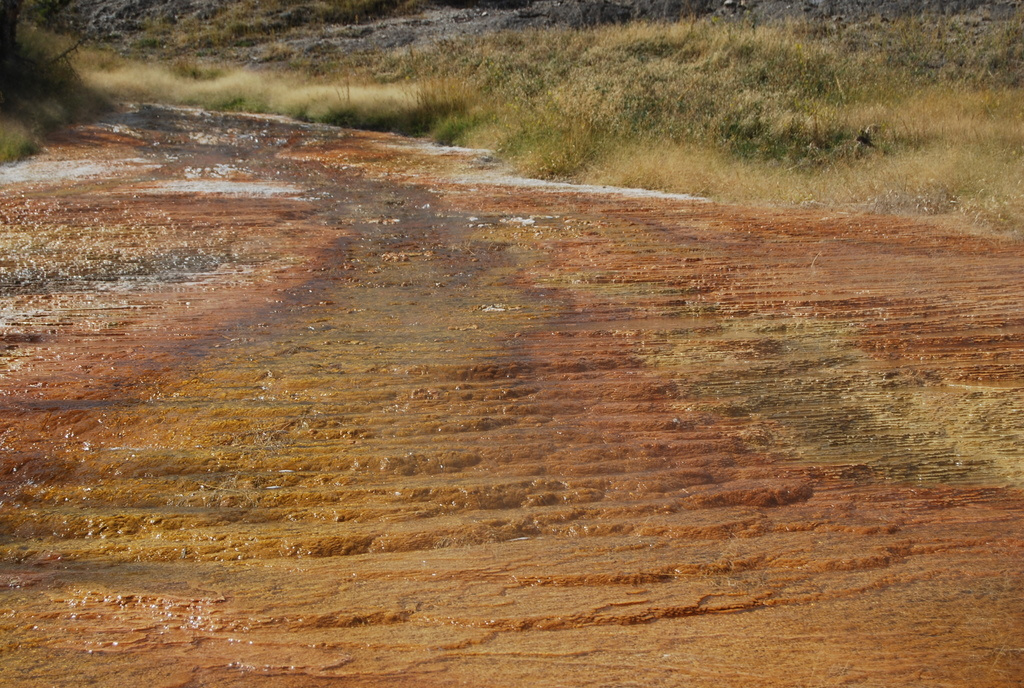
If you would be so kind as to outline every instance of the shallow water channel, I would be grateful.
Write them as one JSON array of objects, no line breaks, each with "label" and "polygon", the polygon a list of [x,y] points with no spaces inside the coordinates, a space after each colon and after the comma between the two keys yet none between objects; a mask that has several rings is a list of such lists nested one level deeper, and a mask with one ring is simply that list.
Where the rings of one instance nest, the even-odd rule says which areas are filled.
[{"label": "shallow water channel", "polygon": [[268,118],[146,106],[64,132],[35,160],[0,169],[0,684],[7,686],[860,686],[1018,686],[1024,673],[1024,415],[1024,245],[893,218],[729,207],[688,198],[516,181],[481,153]]}]

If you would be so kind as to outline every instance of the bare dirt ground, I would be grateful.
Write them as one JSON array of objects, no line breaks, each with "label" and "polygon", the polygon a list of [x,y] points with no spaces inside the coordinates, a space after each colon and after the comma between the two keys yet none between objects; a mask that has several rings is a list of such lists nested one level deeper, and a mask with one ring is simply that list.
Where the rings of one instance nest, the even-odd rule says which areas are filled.
[{"label": "bare dirt ground", "polygon": [[353,133],[271,119],[143,107],[67,132],[40,158],[0,169],[0,340],[0,643],[0,684],[11,686],[790,686],[1020,686],[1024,675],[1024,534],[1021,527],[1024,408],[1024,246],[895,218],[727,207],[698,200],[510,180],[478,153],[437,148],[387,135]]}]

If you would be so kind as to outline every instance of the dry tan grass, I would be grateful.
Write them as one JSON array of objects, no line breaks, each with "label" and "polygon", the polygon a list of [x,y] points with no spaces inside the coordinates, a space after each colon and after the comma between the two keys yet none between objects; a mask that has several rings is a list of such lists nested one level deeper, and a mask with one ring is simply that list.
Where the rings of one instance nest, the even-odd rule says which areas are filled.
[{"label": "dry tan grass", "polygon": [[[522,114],[499,114],[505,137],[487,131],[487,144],[497,139],[527,170],[541,174],[563,174],[582,181],[633,186],[696,194],[727,201],[784,204],[809,203],[897,214],[927,214],[1013,234],[1024,232],[1024,89],[1010,84],[1013,74],[955,75],[938,78],[916,77],[862,52],[844,53],[828,43],[803,46],[795,42],[795,27],[722,28],[684,23],[672,26],[639,25],[594,31],[590,46],[577,54],[563,88],[533,100],[548,121],[534,115],[532,139],[521,149],[507,132],[523,126]],[[722,130],[709,129],[696,136],[684,131],[694,120],[656,118],[648,131],[637,133],[615,118],[626,109],[611,105],[634,102],[641,87],[649,102],[672,106],[673,99],[707,102],[715,98],[728,103],[715,116],[741,118],[751,111],[762,117],[764,140],[800,142],[776,155],[771,151],[743,154],[744,139],[728,140]],[[790,90],[774,100],[749,78],[757,61]],[[832,73],[819,71],[810,62],[829,59]],[[713,64],[715,80],[703,79],[700,71]],[[733,62],[743,55],[750,59],[742,68]],[[856,141],[866,131],[872,146]],[[833,148],[813,150],[819,139]],[[800,155],[800,146],[812,148],[810,157]],[[962,49],[982,51],[985,46],[969,44]]]},{"label": "dry tan grass", "polygon": [[337,124],[431,134],[445,141],[495,149],[527,174],[685,192],[730,201],[787,204],[813,203],[897,213],[944,215],[1013,234],[1024,227],[1024,52],[1013,47],[1024,32],[1024,13],[1018,20],[968,31],[950,19],[850,27],[841,31],[815,25],[749,26],[695,21],[669,25],[635,24],[582,31],[546,31],[504,34],[410,51],[338,57],[334,65],[318,65],[317,74],[220,70],[179,64],[177,69],[90,57],[83,69],[90,84],[115,97],[134,100],[161,100],[218,108],[270,111]]},{"label": "dry tan grass", "polygon": [[349,81],[318,80],[299,74],[257,72],[230,68],[208,68],[197,76],[188,65],[174,69],[163,66],[94,55],[82,61],[81,69],[87,84],[115,98],[131,101],[158,100],[175,104],[278,113],[308,119],[322,119],[342,107],[368,111],[397,110],[413,107],[417,101],[418,89],[413,85],[354,84]]},{"label": "dry tan grass", "polygon": [[647,148],[623,146],[587,170],[581,179],[588,182],[695,194],[724,201],[747,203],[756,202],[786,205],[812,204],[882,213],[941,216],[1017,235],[1024,226],[1024,178],[1020,156],[988,153],[986,146],[948,148],[936,145],[922,150],[811,171],[757,161],[737,160],[712,149],[684,146]]},{"label": "dry tan grass", "polygon": [[292,71],[254,71],[240,68],[200,66],[188,61],[169,66],[128,60],[107,54],[93,52],[81,58],[80,69],[87,84],[111,98],[129,101],[156,101],[214,109],[284,114],[301,119],[347,126],[400,131],[420,135],[429,133],[440,139],[451,140],[459,127],[446,129],[450,122],[466,113],[478,95],[465,81],[440,77],[397,83],[377,83],[346,77],[325,78]]}]

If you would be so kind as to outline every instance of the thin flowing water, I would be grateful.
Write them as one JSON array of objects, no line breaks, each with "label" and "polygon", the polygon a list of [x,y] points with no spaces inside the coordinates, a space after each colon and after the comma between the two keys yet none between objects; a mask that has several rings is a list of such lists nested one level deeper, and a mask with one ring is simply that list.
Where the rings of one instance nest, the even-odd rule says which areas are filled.
[{"label": "thin flowing water", "polygon": [[37,160],[0,169],[0,684],[14,686],[797,686],[1015,686],[1024,684],[1024,500],[1024,246],[893,218],[725,207],[693,199],[511,180],[479,153],[262,117],[141,106],[65,133]]}]

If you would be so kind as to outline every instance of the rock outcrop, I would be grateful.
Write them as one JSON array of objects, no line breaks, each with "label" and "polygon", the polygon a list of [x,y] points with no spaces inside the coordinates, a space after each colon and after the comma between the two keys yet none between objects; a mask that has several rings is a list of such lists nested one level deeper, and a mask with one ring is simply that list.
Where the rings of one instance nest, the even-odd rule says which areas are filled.
[{"label": "rock outcrop", "polygon": [[[320,25],[304,37],[291,35],[289,43],[319,43],[323,47],[345,50],[384,49],[427,43],[442,39],[500,31],[561,26],[575,28],[636,20],[669,21],[688,16],[742,17],[756,22],[806,18],[840,21],[859,21],[876,17],[891,18],[925,12],[941,14],[971,14],[982,20],[1011,18],[1021,7],[1021,0],[598,0],[483,0],[479,2],[446,2],[437,0],[415,15],[393,17],[352,25]],[[155,22],[172,22],[193,18],[208,22],[238,0],[79,0],[76,4],[76,26],[91,38],[111,40],[130,38]],[[275,30],[297,29],[310,21],[310,13],[298,6],[286,8],[273,16]]]}]

